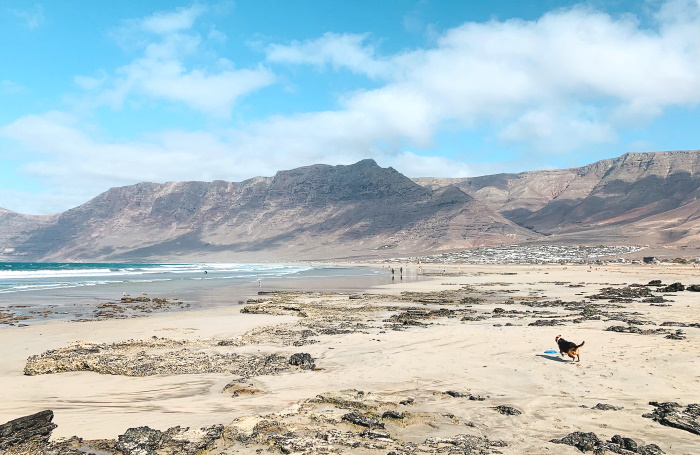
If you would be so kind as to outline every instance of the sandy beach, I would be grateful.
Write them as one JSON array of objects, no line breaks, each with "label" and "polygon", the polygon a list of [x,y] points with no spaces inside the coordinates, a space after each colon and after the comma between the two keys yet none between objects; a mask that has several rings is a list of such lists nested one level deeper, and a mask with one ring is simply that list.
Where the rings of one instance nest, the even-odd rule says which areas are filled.
[{"label": "sandy beach", "polygon": [[[212,309],[156,314],[145,318],[76,322],[55,321],[0,330],[3,360],[0,364],[0,423],[47,409],[54,411],[52,442],[76,435],[85,440],[115,440],[129,428],[144,426],[163,431],[176,426],[195,428],[224,424],[224,432],[207,447],[213,454],[254,453],[273,448],[284,453],[455,453],[582,453],[575,447],[549,442],[576,432],[593,432],[604,442],[618,435],[634,439],[639,446],[653,444],[669,455],[700,453],[700,435],[642,416],[655,410],[649,402],[676,402],[683,406],[699,402],[700,366],[695,356],[700,348],[700,293],[686,291],[674,292],[659,290],[673,283],[700,284],[700,271],[691,265],[475,265],[422,264],[423,279],[403,282],[397,273],[401,265],[406,275],[418,273],[417,264],[395,264],[395,282],[358,292],[281,292],[272,289],[243,305],[238,302]],[[287,367],[286,359],[275,371],[256,368],[230,371],[216,359],[246,359],[248,366],[261,359],[285,359],[297,353],[310,353],[316,368]],[[557,350],[556,335],[577,343],[584,342],[579,363],[546,350]],[[176,368],[162,360],[169,351],[184,361]],[[353,422],[349,414],[376,419],[375,425]],[[460,436],[479,449],[461,449]],[[28,367],[28,359],[51,350],[59,350],[39,358]],[[260,422],[275,422],[272,429],[261,431]],[[659,279],[663,285],[628,287],[633,284],[645,285]],[[213,372],[200,372],[204,358]],[[128,369],[139,362],[149,367],[142,370]],[[616,291],[600,296],[605,287]]]}]

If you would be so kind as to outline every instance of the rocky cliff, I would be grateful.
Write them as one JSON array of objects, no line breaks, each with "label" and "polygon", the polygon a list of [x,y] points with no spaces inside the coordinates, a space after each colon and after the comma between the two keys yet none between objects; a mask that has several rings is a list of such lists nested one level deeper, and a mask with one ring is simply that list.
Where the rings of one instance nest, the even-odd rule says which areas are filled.
[{"label": "rocky cliff", "polygon": [[7,248],[3,260],[35,260],[186,261],[209,260],[234,261],[316,259],[400,255],[535,240],[540,236],[516,225],[457,188],[449,186],[433,190],[422,187],[391,168],[383,169],[370,159],[348,166],[317,165],[279,172],[272,178],[256,178],[237,183],[220,181],[208,182],[143,183],[109,190],[80,206],[62,213],[49,223],[34,228]]},{"label": "rocky cliff", "polygon": [[550,240],[558,239],[579,242],[618,242],[656,244],[691,244],[700,239],[700,206],[697,201],[700,187],[700,151],[676,151],[652,153],[630,153],[614,159],[603,160],[580,168],[507,174],[461,179],[416,179],[417,182],[433,189],[453,184],[521,226],[550,236]]}]

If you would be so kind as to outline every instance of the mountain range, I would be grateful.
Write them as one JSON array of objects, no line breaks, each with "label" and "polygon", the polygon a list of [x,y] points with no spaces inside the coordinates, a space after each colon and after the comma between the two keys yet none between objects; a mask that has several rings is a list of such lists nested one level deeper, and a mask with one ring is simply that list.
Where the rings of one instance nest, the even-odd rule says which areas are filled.
[{"label": "mountain range", "polygon": [[681,245],[694,244],[700,239],[700,151],[677,151],[673,152],[631,153],[578,168],[459,178],[409,178],[390,168],[381,168],[372,159],[345,166],[316,165],[278,172],[274,177],[258,177],[240,182],[193,182],[143,183],[110,189],[82,205],[56,215],[24,215],[0,209],[0,261],[217,261],[238,262],[343,259],[417,255],[482,246],[523,243],[548,243]]}]

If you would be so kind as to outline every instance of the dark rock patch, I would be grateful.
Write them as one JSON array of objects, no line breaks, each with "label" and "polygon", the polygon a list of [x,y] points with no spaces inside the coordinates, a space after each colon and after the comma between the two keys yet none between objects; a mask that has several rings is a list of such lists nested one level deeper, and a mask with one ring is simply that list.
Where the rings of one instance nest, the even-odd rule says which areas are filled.
[{"label": "dark rock patch", "polygon": [[610,326],[604,330],[609,331],[623,333],[631,333],[645,335],[653,335],[667,332],[663,329],[641,329],[635,326]]},{"label": "dark rock patch", "polygon": [[310,354],[306,353],[297,353],[290,356],[289,364],[293,366],[298,366],[302,369],[307,370],[312,370],[316,368],[316,366],[313,358]]},{"label": "dark rock patch", "polygon": [[611,287],[603,288],[599,293],[588,296],[590,299],[607,300],[611,302],[632,302],[634,299],[651,297],[652,295],[651,291],[645,287],[636,287],[626,286],[628,287],[617,288]]},{"label": "dark rock patch", "polygon": [[607,404],[602,403],[598,403],[591,409],[602,410],[610,410],[615,411],[624,409],[622,408],[624,407],[615,406]]},{"label": "dark rock patch", "polygon": [[456,398],[467,398],[472,401],[485,401],[487,397],[485,397],[478,395],[474,395],[470,393],[467,392],[467,393],[455,391],[446,391],[445,394]]},{"label": "dark rock patch", "polygon": [[661,455],[665,453],[655,444],[644,445],[631,438],[625,437],[618,435],[613,436],[610,441],[603,441],[594,432],[573,432],[563,438],[549,440],[553,443],[569,445],[575,447],[582,452],[592,452],[597,455],[602,455],[609,451],[613,453],[622,454]]},{"label": "dark rock patch", "polygon": [[653,401],[648,403],[656,408],[650,413],[644,414],[643,417],[649,418],[661,424],[686,431],[700,436],[700,404],[690,404],[685,407],[675,402],[657,402]]},{"label": "dark rock patch", "polygon": [[382,415],[382,419],[392,419],[399,420],[404,419],[405,415],[404,413],[396,412],[398,411],[394,411],[388,410],[390,411],[385,411]]},{"label": "dark rock patch", "polygon": [[501,405],[491,408],[502,414],[506,415],[510,415],[514,416],[523,414],[522,413],[522,412],[515,408],[510,406],[505,405]]},{"label": "dark rock patch", "polygon": [[528,324],[528,326],[533,326],[537,327],[546,326],[560,326],[565,325],[563,321],[558,319],[539,319],[534,322]]},{"label": "dark rock patch", "polygon": [[21,417],[0,425],[0,452],[12,446],[23,444],[46,444],[51,436],[51,432],[58,426],[52,422],[54,415],[52,410],[46,410],[27,416]]},{"label": "dark rock patch", "polygon": [[366,414],[362,414],[357,411],[352,412],[342,416],[342,420],[360,426],[372,429],[379,428],[384,428],[384,424],[374,417]]},{"label": "dark rock patch", "polygon": [[685,286],[681,283],[677,282],[662,288],[658,289],[659,292],[680,292],[685,290]]}]

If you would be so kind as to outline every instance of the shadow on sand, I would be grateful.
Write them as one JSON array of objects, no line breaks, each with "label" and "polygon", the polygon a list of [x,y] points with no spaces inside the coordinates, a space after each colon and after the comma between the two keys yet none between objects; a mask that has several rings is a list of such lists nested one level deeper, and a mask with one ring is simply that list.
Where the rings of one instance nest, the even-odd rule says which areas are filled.
[{"label": "shadow on sand", "polygon": [[573,363],[569,360],[555,355],[551,355],[537,354],[538,357],[542,357],[553,361],[568,363]]}]

